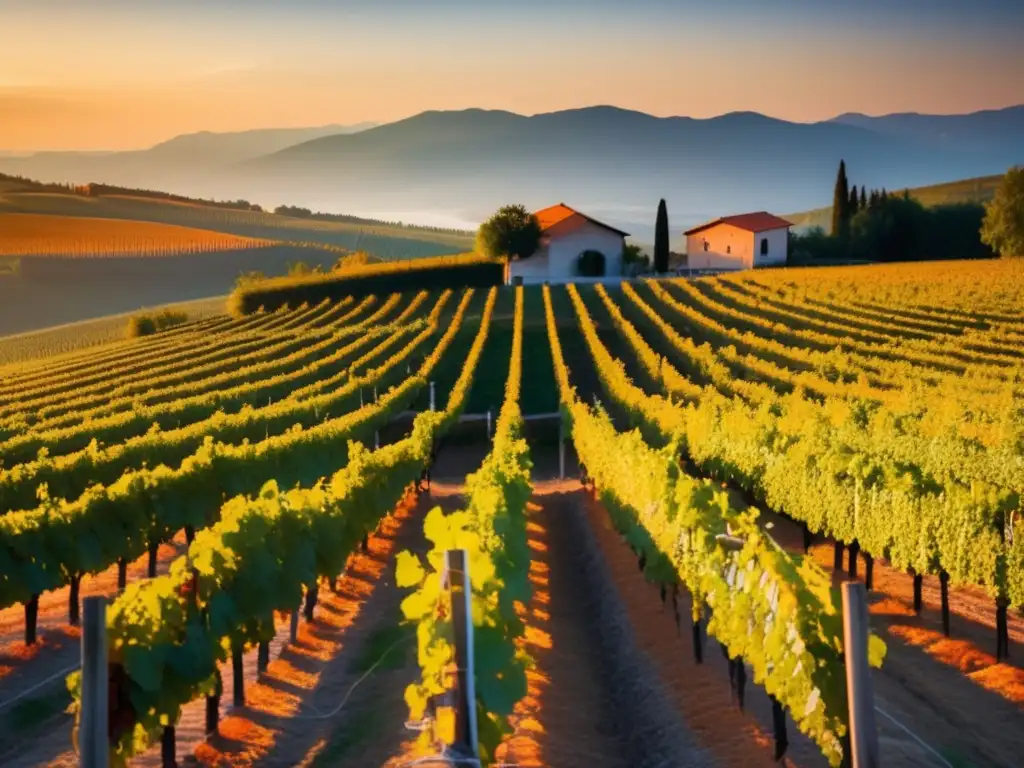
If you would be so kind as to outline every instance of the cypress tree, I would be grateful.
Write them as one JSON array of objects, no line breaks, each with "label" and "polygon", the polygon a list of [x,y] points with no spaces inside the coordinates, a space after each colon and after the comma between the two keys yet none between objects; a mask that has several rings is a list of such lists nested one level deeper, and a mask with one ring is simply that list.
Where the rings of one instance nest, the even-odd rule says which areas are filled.
[{"label": "cypress tree", "polygon": [[832,215],[832,235],[845,238],[848,232],[849,214],[849,187],[846,172],[845,161],[841,160],[838,171],[835,185]]},{"label": "cypress tree", "polygon": [[669,230],[667,210],[665,199],[661,199],[658,206],[656,219],[654,251],[654,268],[657,273],[662,274],[668,272],[669,252]]},{"label": "cypress tree", "polygon": [[861,184],[860,193],[859,206],[859,210],[865,210],[868,206],[868,201],[864,186]]},{"label": "cypress tree", "polygon": [[858,192],[856,186],[850,188],[849,203],[849,217],[851,218],[857,214],[859,209],[859,201]]}]

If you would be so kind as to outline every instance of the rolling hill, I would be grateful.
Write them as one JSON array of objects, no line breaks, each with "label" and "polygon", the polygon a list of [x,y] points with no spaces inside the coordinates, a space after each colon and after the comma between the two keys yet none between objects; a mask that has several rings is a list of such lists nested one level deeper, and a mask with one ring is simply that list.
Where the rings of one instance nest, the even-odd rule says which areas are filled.
[{"label": "rolling hill", "polygon": [[373,222],[316,220],[188,202],[124,195],[88,195],[0,176],[0,306],[5,307],[0,320],[0,334],[18,333],[147,307],[227,294],[240,274],[257,271],[270,275],[282,275],[297,261],[328,269],[345,253],[362,250],[383,259],[413,259],[465,251],[472,247],[472,235]]},{"label": "rolling hill", "polygon": [[323,220],[279,215],[264,211],[245,210],[205,204],[201,201],[177,201],[127,194],[109,194],[87,195],[19,179],[0,177],[0,213],[41,214],[146,221],[210,230],[244,237],[319,243],[351,250],[362,250],[384,259],[442,255],[472,248],[472,234],[390,223],[358,220]]}]

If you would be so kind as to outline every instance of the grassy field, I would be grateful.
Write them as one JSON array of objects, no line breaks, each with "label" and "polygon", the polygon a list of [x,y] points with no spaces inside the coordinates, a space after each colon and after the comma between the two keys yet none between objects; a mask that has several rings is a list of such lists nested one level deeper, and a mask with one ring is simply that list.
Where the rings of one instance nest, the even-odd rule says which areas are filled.
[{"label": "grassy field", "polygon": [[0,214],[0,257],[54,256],[78,258],[105,258],[121,256],[144,257],[170,257],[190,254],[267,247],[271,241],[176,225],[153,222],[38,214]]},{"label": "grassy field", "polygon": [[[93,347],[125,338],[126,328],[133,311],[16,334],[0,337],[0,365],[35,359],[50,358],[55,360],[64,354]],[[186,313],[192,321],[224,314],[226,296],[204,299],[155,307],[145,307],[145,309],[170,309]]]},{"label": "grassy field", "polygon": [[[940,184],[910,189],[911,196],[927,206],[962,203],[982,203],[991,199],[1002,177],[996,175],[962,180]],[[799,228],[821,227],[827,232],[831,226],[832,207],[831,206],[783,216]],[[891,192],[903,190],[888,190]]]}]

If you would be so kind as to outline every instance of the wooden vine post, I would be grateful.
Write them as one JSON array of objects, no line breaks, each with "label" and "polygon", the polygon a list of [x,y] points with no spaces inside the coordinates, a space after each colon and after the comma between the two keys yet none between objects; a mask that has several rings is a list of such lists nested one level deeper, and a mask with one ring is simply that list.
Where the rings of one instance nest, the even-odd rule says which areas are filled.
[{"label": "wooden vine post", "polygon": [[565,446],[566,440],[564,419],[560,418],[559,421],[559,475],[560,479],[565,479]]},{"label": "wooden vine post", "polygon": [[109,749],[108,723],[109,717],[109,684],[105,597],[85,597],[81,649],[82,679],[81,716],[79,735],[79,755],[81,768],[107,768]]},{"label": "wooden vine post", "polygon": [[877,768],[880,764],[878,739],[870,667],[868,659],[868,616],[866,592],[864,585],[858,582],[845,582],[842,586],[843,624],[843,643],[845,659],[849,721],[850,768]]},{"label": "wooden vine post", "polygon": [[245,705],[245,691],[243,644],[239,642],[233,643],[232,652],[232,657],[233,705],[236,707],[241,707]]},{"label": "wooden vine post", "polygon": [[950,631],[949,593],[948,592],[949,574],[944,570],[939,573],[940,582],[941,610],[943,630],[945,636],[950,637]]},{"label": "wooden vine post", "polygon": [[468,556],[466,550],[448,550],[445,554],[446,577],[451,599],[455,649],[456,678],[454,687],[455,705],[455,732],[453,744],[449,745],[453,757],[471,760],[478,758],[478,732],[474,672],[472,598]]}]

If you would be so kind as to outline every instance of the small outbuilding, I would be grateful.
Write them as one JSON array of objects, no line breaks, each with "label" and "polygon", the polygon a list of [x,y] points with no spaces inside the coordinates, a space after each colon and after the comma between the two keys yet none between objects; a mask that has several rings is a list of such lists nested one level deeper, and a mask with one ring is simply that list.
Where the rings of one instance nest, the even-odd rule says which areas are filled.
[{"label": "small outbuilding", "polygon": [[788,256],[788,232],[792,223],[775,215],[763,211],[722,217],[685,231],[687,246],[687,267],[692,270],[738,270],[766,266],[780,266],[786,264]]},{"label": "small outbuilding", "polygon": [[597,220],[564,204],[560,203],[535,212],[542,231],[541,241],[537,252],[528,258],[515,260],[509,264],[508,276],[509,282],[538,283],[546,281],[554,283],[568,282],[581,277],[614,277],[622,275],[625,239],[629,234]]}]

